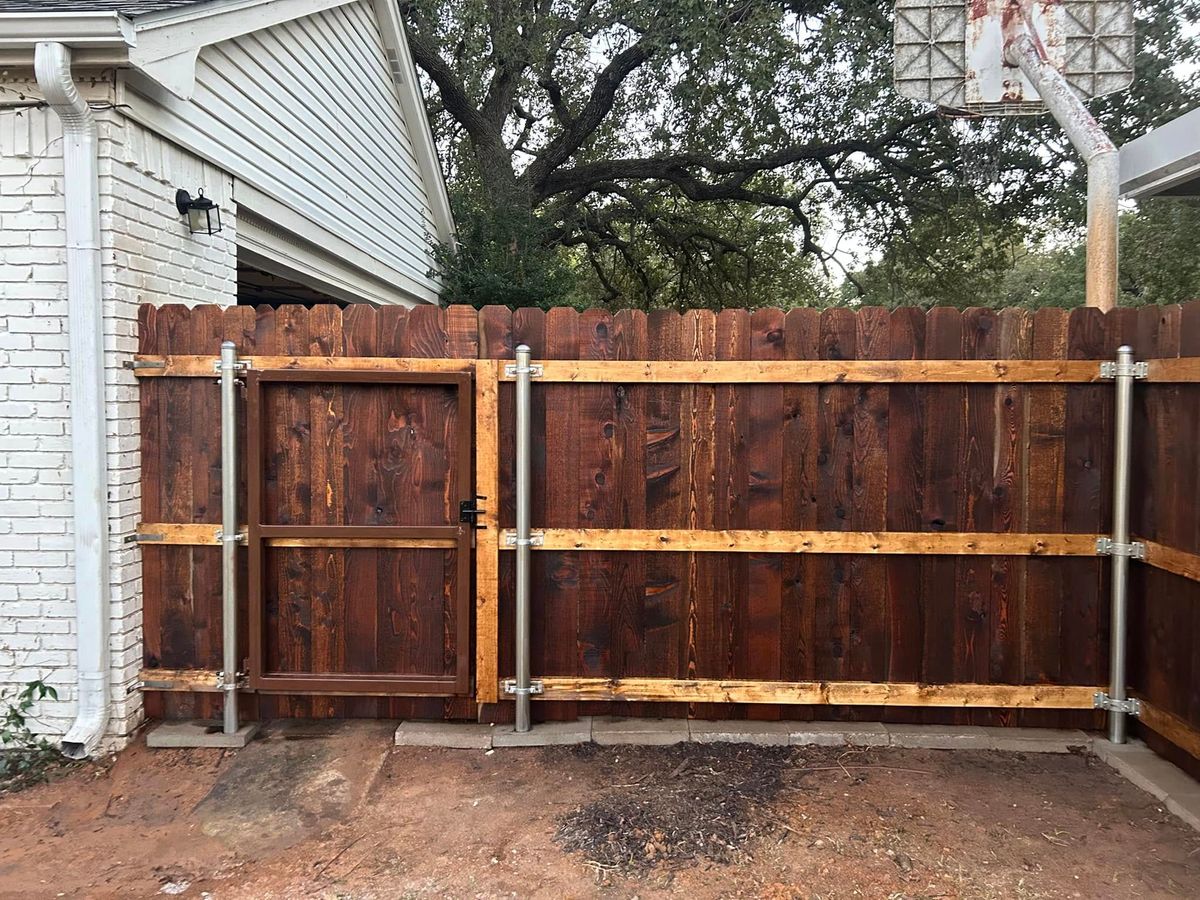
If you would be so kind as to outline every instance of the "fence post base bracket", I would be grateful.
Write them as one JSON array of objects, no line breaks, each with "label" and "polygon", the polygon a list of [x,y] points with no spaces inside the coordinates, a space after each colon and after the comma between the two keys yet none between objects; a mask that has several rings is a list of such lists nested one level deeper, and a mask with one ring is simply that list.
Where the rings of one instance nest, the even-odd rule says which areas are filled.
[{"label": "fence post base bracket", "polygon": [[1136,717],[1140,717],[1141,709],[1141,702],[1135,698],[1130,698],[1123,700],[1117,700],[1112,698],[1104,691],[1094,693],[1093,702],[1094,708],[1116,713],[1122,713]]},{"label": "fence post base bracket", "polygon": [[1148,377],[1148,363],[1144,361],[1128,363],[1123,363],[1115,361],[1105,361],[1100,364],[1100,377],[1104,379],[1114,379],[1118,377],[1132,377],[1136,379],[1143,379]]},{"label": "fence post base bracket", "polygon": [[544,546],[544,532],[532,532],[528,540],[523,540],[517,537],[516,533],[508,533],[504,535],[505,543],[506,546]]},{"label": "fence post base bracket", "polygon": [[518,687],[515,679],[504,679],[502,686],[504,694],[517,695],[526,694],[530,695],[537,694],[542,694],[544,691],[543,683],[538,680],[532,681],[527,689]]},{"label": "fence post base bracket", "polygon": [[1144,559],[1146,554],[1146,545],[1142,542],[1120,543],[1106,537],[1102,537],[1097,540],[1096,551],[1098,555],[1124,556],[1136,559]]},{"label": "fence post base bracket", "polygon": [[525,369],[514,363],[507,363],[504,368],[504,377],[509,378],[514,378],[521,374],[528,372],[531,378],[537,378],[544,377],[544,368],[542,364],[538,363],[532,363]]}]

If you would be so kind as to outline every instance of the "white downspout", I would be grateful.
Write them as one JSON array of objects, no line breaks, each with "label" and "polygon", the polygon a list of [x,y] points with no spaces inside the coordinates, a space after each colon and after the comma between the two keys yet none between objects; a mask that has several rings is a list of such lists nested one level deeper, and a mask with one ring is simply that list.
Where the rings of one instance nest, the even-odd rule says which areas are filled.
[{"label": "white downspout", "polygon": [[62,753],[78,760],[92,754],[106,733],[110,713],[109,572],[105,387],[98,169],[98,128],[86,101],[81,97],[72,79],[70,50],[59,42],[39,42],[35,51],[36,80],[47,103],[62,121],[69,347],[70,416],[71,420],[78,701],[77,718],[62,741]]}]

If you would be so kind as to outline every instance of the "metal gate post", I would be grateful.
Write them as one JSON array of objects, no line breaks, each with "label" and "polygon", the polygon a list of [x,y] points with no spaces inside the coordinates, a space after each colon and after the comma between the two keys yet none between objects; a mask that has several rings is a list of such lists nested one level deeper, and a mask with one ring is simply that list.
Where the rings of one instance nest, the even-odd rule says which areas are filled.
[{"label": "metal gate post", "polygon": [[1144,546],[1130,542],[1129,509],[1129,488],[1131,461],[1133,388],[1135,378],[1144,376],[1145,364],[1134,364],[1133,347],[1125,345],[1118,349],[1115,364],[1107,363],[1102,366],[1102,375],[1113,378],[1115,388],[1112,536],[1099,541],[1098,552],[1112,556],[1111,581],[1111,615],[1109,692],[1096,694],[1095,706],[1107,710],[1109,741],[1119,744],[1126,741],[1126,715],[1137,715],[1140,708],[1138,700],[1128,698],[1126,682],[1128,611],[1128,576],[1130,559],[1144,555]]},{"label": "metal gate post", "polygon": [[237,635],[236,619],[237,613],[236,548],[238,539],[237,492],[236,378],[239,367],[235,343],[227,341],[222,343],[220,355],[221,413],[222,517],[221,538],[222,560],[222,626],[223,670],[221,687],[223,694],[223,732],[229,736],[238,732],[237,684],[238,680]]},{"label": "metal gate post", "polygon": [[531,682],[530,645],[531,486],[530,478],[531,432],[531,348],[523,344],[516,348],[516,417],[516,568],[516,651],[515,655],[516,673],[515,695],[516,699],[515,729],[519,734],[530,730],[530,704]]}]

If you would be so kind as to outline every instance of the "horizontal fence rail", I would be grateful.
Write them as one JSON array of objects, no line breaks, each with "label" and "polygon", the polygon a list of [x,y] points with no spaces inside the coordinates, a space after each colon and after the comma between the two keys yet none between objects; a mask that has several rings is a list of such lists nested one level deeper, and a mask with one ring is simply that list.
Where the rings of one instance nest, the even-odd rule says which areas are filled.
[{"label": "horizontal fence rail", "polygon": [[542,689],[534,698],[544,700],[610,700],[658,702],[782,704],[786,705],[883,706],[989,708],[1092,709],[1096,687],[1068,685],[935,684],[842,681],[814,681],[802,682],[650,678],[625,678],[617,679],[546,676],[539,679]]},{"label": "horizontal fence rail", "polygon": [[[886,361],[864,360],[734,361],[695,362],[658,360],[611,360],[595,361],[543,360],[534,364],[538,367],[535,383],[750,384],[854,384],[1003,383],[1092,383],[1102,381],[1097,362],[1085,360],[908,360]],[[501,380],[511,381],[516,378],[503,366]]]},{"label": "horizontal fence rail", "polygon": [[[1097,556],[1098,534],[1068,534],[896,532],[720,530],[584,529],[552,529],[535,529],[533,550],[717,552],[768,553],[966,555],[1065,556]],[[506,529],[502,534],[502,549],[512,550],[516,542],[516,532]]]}]

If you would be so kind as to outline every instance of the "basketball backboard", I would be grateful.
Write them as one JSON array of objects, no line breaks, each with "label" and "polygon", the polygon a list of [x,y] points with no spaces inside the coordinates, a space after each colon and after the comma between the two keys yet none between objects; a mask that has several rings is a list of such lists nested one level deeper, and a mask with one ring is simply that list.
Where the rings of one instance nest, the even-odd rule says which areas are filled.
[{"label": "basketball backboard", "polygon": [[1019,68],[1004,60],[1010,20],[1019,16],[1038,42],[1047,62],[1064,75],[1073,90],[1083,99],[1123,90],[1132,81],[1135,48],[1132,0],[896,0],[894,36],[894,82],[899,94],[963,114],[988,115],[1038,114],[1046,110],[1035,88]]}]

